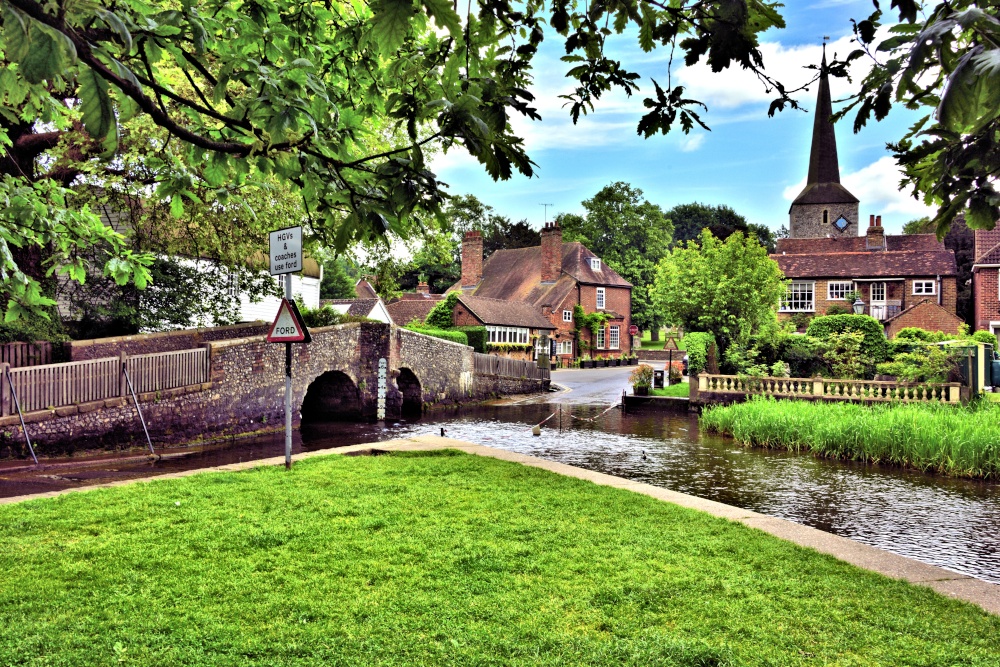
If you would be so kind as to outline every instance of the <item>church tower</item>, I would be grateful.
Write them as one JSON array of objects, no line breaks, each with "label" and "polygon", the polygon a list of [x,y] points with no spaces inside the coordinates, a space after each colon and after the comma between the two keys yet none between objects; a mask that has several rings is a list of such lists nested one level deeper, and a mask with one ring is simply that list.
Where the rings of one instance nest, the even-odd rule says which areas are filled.
[{"label": "church tower", "polygon": [[859,236],[859,200],[840,184],[840,177],[834,126],[831,122],[832,104],[824,45],[824,52],[821,65],[808,175],[806,185],[793,202],[789,211],[789,238],[817,238],[851,236]]}]

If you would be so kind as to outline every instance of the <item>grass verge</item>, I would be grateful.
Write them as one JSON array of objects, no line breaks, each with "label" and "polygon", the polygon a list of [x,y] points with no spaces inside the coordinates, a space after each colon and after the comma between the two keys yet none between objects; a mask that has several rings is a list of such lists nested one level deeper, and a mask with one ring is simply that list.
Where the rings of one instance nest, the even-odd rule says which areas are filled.
[{"label": "grass verge", "polygon": [[656,396],[681,397],[689,397],[690,384],[686,382],[682,382],[671,386],[658,389],[650,389],[650,394]]},{"label": "grass verge", "polygon": [[0,664],[111,665],[638,665],[990,665],[1000,656],[1000,620],[973,606],[870,573],[743,526],[643,496],[492,459],[442,454],[320,458],[297,463],[293,473],[274,466],[241,473],[209,474],[89,492],[1,507]]},{"label": "grass verge", "polygon": [[865,405],[846,403],[775,400],[771,398],[756,398],[745,403],[711,408],[702,413],[700,424],[709,431],[730,435],[743,445],[812,453],[819,456],[877,463],[888,463],[946,475],[990,479],[1000,478],[1000,405],[985,402],[968,407],[920,404],[887,404]]},{"label": "grass verge", "polygon": [[[663,350],[666,342],[665,330],[661,330],[660,335],[660,340],[656,341],[651,341],[651,332],[647,330],[642,333],[641,346],[642,349],[651,350]],[[678,349],[684,350],[684,344],[683,339],[678,339]]]}]

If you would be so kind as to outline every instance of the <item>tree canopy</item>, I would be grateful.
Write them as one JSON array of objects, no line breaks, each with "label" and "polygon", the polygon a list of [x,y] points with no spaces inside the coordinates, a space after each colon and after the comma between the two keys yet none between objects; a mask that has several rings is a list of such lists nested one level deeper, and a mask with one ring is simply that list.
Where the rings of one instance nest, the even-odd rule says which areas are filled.
[{"label": "tree canopy", "polygon": [[774,321],[779,301],[785,294],[785,279],[777,263],[768,257],[767,250],[754,238],[737,231],[723,241],[716,238],[708,229],[703,229],[699,239],[674,248],[658,265],[654,296],[668,323],[683,327],[686,332],[696,331],[713,333],[721,355],[734,343],[743,344],[754,334]]},{"label": "tree canopy", "polygon": [[[892,0],[888,16],[876,0],[871,16],[853,23],[859,46],[842,61],[831,63],[832,74],[847,77],[847,66],[862,58],[873,65],[850,104],[838,114],[838,118],[853,112],[856,133],[873,117],[882,121],[895,103],[924,113],[901,140],[889,146],[904,172],[904,183],[910,186],[915,196],[938,208],[932,222],[940,238],[944,236],[953,219],[967,207],[966,222],[970,228],[992,228],[1000,215],[1000,195],[995,187],[1000,168],[1000,5],[994,2],[983,3],[972,0],[952,0],[926,5],[915,0]],[[899,20],[885,32],[880,27]]]},{"label": "tree canopy", "polygon": [[660,207],[644,199],[642,190],[623,182],[616,182],[603,188],[591,198],[582,202],[587,216],[564,214],[557,216],[557,221],[562,228],[564,241],[579,241],[595,253],[609,266],[632,284],[632,322],[644,330],[658,331],[662,323],[662,315],[653,302],[650,293],[655,277],[657,263],[668,251],[673,229],[670,221],[664,215]]},{"label": "tree canopy", "polygon": [[777,235],[764,225],[748,223],[745,217],[727,205],[710,205],[697,202],[692,203],[676,205],[665,213],[674,226],[673,240],[676,244],[699,239],[703,229],[708,229],[717,239],[724,240],[738,230],[748,236],[754,236],[770,252],[774,251]]},{"label": "tree canopy", "polygon": [[[178,216],[189,206],[211,206],[230,197],[232,187],[272,177],[291,185],[300,199],[312,233],[333,250],[394,233],[405,238],[416,231],[414,212],[438,213],[445,195],[426,163],[427,149],[466,150],[496,180],[533,172],[534,166],[509,121],[514,114],[538,120],[529,91],[532,61],[549,25],[565,44],[567,73],[576,86],[565,98],[575,121],[609,90],[638,91],[638,75],[604,51],[609,36],[629,30],[645,52],[662,45],[690,65],[705,60],[715,72],[734,65],[753,71],[776,96],[777,107],[794,103],[784,88],[764,74],[758,34],[783,24],[774,2],[709,0],[579,5],[564,0],[512,2],[489,0],[465,6],[461,17],[452,3],[439,0],[274,1],[185,0],[167,5],[141,0],[0,0],[0,216],[0,275],[8,319],[44,303],[37,272],[25,269],[32,248],[43,248],[43,274],[59,271],[84,279],[73,251],[99,238],[109,250],[104,269],[120,281],[147,282],[150,257],[134,253],[102,225],[92,210],[67,205],[67,186],[99,186],[117,171],[121,139],[132,122],[148,122],[163,131],[164,143],[144,157],[147,191]],[[700,125],[701,105],[668,80],[664,86],[655,80],[637,131],[646,136]]]}]

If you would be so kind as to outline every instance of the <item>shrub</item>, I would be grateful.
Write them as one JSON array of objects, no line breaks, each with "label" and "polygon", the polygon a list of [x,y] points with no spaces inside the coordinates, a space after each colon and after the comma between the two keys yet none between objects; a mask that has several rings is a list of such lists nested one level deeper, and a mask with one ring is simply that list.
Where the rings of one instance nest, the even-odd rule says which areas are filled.
[{"label": "shrub", "polygon": [[446,330],[438,328],[426,326],[419,327],[408,325],[405,328],[414,332],[438,338],[465,345],[468,345],[468,338],[466,334],[460,331],[450,330]]},{"label": "shrub", "polygon": [[485,353],[488,345],[488,332],[484,326],[464,326],[460,327],[454,327],[452,330],[461,332],[467,335],[468,344],[473,347],[476,352]]},{"label": "shrub", "polygon": [[788,364],[790,377],[812,377],[824,371],[825,365],[821,355],[823,347],[822,343],[817,339],[808,335],[793,334],[786,337],[781,343],[779,349],[779,358]]},{"label": "shrub", "polygon": [[639,364],[631,373],[629,379],[630,382],[633,387],[651,387],[654,374],[654,368],[647,364]]},{"label": "shrub", "polygon": [[489,351],[493,351],[502,353],[517,352],[528,352],[532,350],[533,346],[532,344],[514,343],[487,343],[486,348]]},{"label": "shrub", "polygon": [[460,292],[450,292],[446,298],[433,307],[427,316],[424,322],[426,326],[437,329],[448,329],[452,328],[454,324],[453,317],[453,312],[460,296]]},{"label": "shrub", "polygon": [[830,334],[826,339],[827,348],[823,355],[823,359],[829,364],[833,377],[844,379],[861,379],[866,371],[864,360],[861,353],[864,337],[863,333],[852,331],[843,332]]},{"label": "shrub", "polygon": [[703,372],[710,367],[710,359],[714,361],[715,349],[715,341],[712,334],[703,332],[691,332],[686,335],[684,339],[689,362],[688,367],[689,376]]},{"label": "shrub", "polygon": [[790,377],[789,363],[778,361],[771,366],[770,372],[772,377],[783,378]]},{"label": "shrub", "polygon": [[793,323],[797,330],[802,330],[808,327],[813,317],[809,314],[799,312],[801,313],[796,313],[791,316],[790,321]]},{"label": "shrub", "polygon": [[946,382],[950,373],[957,368],[957,360],[956,353],[940,345],[925,345],[911,351],[897,355],[893,361],[879,364],[877,368],[880,374],[891,375],[908,382],[924,382],[935,383]]},{"label": "shrub", "polygon": [[992,345],[995,349],[997,346],[997,337],[988,331],[980,330],[972,334],[971,339],[977,342]]},{"label": "shrub", "polygon": [[897,333],[893,340],[904,341],[911,343],[932,343],[958,339],[960,336],[956,334],[947,334],[939,331],[935,332],[928,331],[917,327],[905,327]]},{"label": "shrub", "polygon": [[872,316],[851,314],[815,317],[810,321],[806,334],[825,342],[835,334],[842,334],[846,332],[856,332],[862,334],[863,338],[860,349],[860,353],[866,364],[871,367],[886,360],[887,350],[887,345],[882,324]]},{"label": "shrub", "polygon": [[827,308],[825,315],[829,316],[836,315],[850,314],[854,311],[844,306],[839,304],[833,304]]},{"label": "shrub", "polygon": [[3,322],[3,312],[0,312],[0,343],[48,341],[53,342],[62,342],[70,340],[54,308],[51,308],[49,320],[37,315],[21,318],[12,322]]}]

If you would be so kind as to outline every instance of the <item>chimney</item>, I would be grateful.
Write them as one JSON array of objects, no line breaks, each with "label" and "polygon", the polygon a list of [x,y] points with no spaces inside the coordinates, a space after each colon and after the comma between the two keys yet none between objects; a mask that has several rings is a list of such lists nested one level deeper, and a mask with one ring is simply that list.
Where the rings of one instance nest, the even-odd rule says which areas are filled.
[{"label": "chimney", "polygon": [[429,286],[427,282],[422,281],[417,284],[416,288],[416,292],[420,294],[429,294]]},{"label": "chimney", "polygon": [[463,237],[462,248],[461,283],[462,287],[474,287],[481,283],[483,263],[483,241],[481,231],[467,231]]},{"label": "chimney", "polygon": [[881,224],[881,216],[872,215],[870,218],[870,225],[867,231],[866,240],[866,248],[869,250],[885,250],[885,239],[884,230]]},{"label": "chimney", "polygon": [[541,253],[542,257],[541,282],[555,282],[561,276],[562,256],[562,234],[557,222],[547,223],[541,232]]}]

